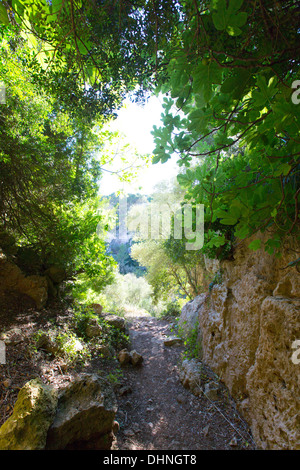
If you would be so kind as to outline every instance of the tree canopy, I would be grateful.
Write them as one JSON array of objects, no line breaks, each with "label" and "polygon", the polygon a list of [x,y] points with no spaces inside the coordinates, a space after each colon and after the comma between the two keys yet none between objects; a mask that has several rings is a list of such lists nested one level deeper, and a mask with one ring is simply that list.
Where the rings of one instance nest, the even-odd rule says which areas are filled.
[{"label": "tree canopy", "polygon": [[[267,231],[269,235],[264,248],[270,253],[280,253],[281,244],[287,235],[297,235],[299,228],[299,84],[299,2],[270,0],[114,0],[9,0],[0,2],[0,28],[1,50],[0,78],[6,89],[6,103],[0,105],[1,140],[0,159],[0,206],[1,230],[11,232],[20,245],[27,245],[37,250],[46,265],[54,254],[73,271],[86,270],[107,280],[113,263],[106,253],[104,241],[96,237],[96,227],[102,216],[97,205],[97,194],[103,164],[111,158],[106,152],[104,143],[117,137],[106,132],[103,126],[114,117],[125,96],[144,101],[153,92],[164,96],[163,125],[153,129],[156,144],[153,164],[177,157],[181,168],[178,180],[185,193],[185,200],[205,205],[205,242],[202,251],[212,257],[225,257],[230,254],[235,240],[248,238],[259,231]],[[169,240],[169,256],[179,250],[174,240]],[[250,248],[260,248],[261,241],[253,239]]]}]

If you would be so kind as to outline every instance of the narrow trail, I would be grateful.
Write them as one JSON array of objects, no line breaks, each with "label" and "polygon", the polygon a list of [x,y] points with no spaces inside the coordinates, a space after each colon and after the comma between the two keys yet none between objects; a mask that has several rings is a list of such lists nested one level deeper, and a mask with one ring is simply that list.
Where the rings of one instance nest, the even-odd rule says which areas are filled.
[{"label": "narrow trail", "polygon": [[213,403],[203,395],[197,397],[183,387],[179,379],[178,371],[180,366],[184,346],[180,345],[168,347],[164,346],[164,339],[171,335],[170,322],[146,316],[131,319],[129,326],[130,330],[131,348],[143,355],[144,360],[142,366],[135,368],[129,365],[123,367],[124,380],[119,392],[117,420],[121,426],[116,439],[115,448],[121,450],[178,450],[249,449],[253,447],[247,424],[241,419],[235,409],[233,400],[222,396],[220,401]]}]

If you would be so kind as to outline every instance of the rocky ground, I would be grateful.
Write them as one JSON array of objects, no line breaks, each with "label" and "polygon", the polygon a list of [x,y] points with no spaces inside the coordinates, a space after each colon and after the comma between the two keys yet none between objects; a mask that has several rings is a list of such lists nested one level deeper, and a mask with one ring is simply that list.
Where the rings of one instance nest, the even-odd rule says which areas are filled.
[{"label": "rocky ground", "polygon": [[[133,368],[130,364],[123,368],[123,385],[119,391],[119,406],[117,416],[120,426],[115,445],[115,449],[146,450],[176,450],[251,449],[255,447],[247,425],[236,412],[234,403],[223,386],[219,384],[219,397],[215,402],[203,394],[197,397],[183,387],[179,379],[180,366],[184,352],[184,345],[176,344],[172,346],[165,346],[164,341],[173,334],[170,329],[170,321],[160,320],[150,317],[131,318],[130,331],[131,347],[143,355],[144,360],[140,368]],[[207,375],[208,381],[216,380],[211,371],[207,369]]]},{"label": "rocky ground", "polygon": [[50,383],[56,387],[62,387],[72,381],[77,372],[83,372],[103,374],[113,382],[118,403],[116,419],[120,426],[112,447],[116,450],[158,450],[249,449],[255,448],[248,426],[239,416],[227,391],[210,370],[206,368],[206,382],[218,384],[218,396],[214,400],[203,394],[196,396],[183,386],[179,377],[180,366],[185,349],[183,343],[170,346],[165,346],[165,341],[171,334],[171,321],[158,319],[148,316],[129,317],[130,349],[134,349],[143,356],[143,363],[135,368],[131,363],[121,367],[116,359],[111,360],[95,357],[85,366],[64,369],[64,363],[58,358],[50,358],[32,349],[30,339],[33,332],[42,328],[47,329],[50,324],[66,322],[70,314],[58,304],[54,304],[39,312],[25,305],[15,305],[9,309],[3,307],[0,313],[1,332],[17,328],[13,341],[7,346],[7,363],[0,366],[0,426],[11,415],[19,390],[30,379],[40,377],[44,383]]}]

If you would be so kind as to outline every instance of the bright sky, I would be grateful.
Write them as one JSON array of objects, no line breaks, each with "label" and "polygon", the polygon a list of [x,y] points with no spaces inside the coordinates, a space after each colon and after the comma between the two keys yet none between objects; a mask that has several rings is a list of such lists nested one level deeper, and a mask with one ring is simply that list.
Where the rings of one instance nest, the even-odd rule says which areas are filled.
[{"label": "bright sky", "polygon": [[[163,110],[159,98],[153,95],[144,106],[138,105],[127,101],[124,107],[119,111],[117,119],[112,123],[111,129],[119,131],[127,136],[127,140],[131,143],[142,153],[147,153],[152,154],[154,147],[154,141],[151,133],[153,125],[160,126],[160,116]],[[131,183],[121,183],[116,176],[104,171],[100,184],[100,194],[107,195],[118,190],[124,190],[128,193],[134,193],[151,194],[155,185],[162,181],[171,179],[178,173],[178,169],[175,159],[171,159],[163,164],[158,163],[140,171],[138,178]]]}]

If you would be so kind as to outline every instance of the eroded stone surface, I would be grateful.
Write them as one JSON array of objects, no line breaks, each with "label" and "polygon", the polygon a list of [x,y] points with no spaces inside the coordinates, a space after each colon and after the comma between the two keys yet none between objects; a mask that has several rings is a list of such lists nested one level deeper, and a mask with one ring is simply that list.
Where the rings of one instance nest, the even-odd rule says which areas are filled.
[{"label": "eroded stone surface", "polygon": [[295,340],[300,338],[300,324],[299,320],[300,302],[300,275],[295,267],[287,269],[288,264],[296,258],[295,252],[300,249],[293,240],[288,241],[288,249],[283,249],[282,257],[278,259],[261,250],[254,252],[246,248],[251,240],[239,245],[234,254],[234,261],[225,261],[221,262],[222,282],[213,286],[210,294],[202,303],[199,295],[198,321],[201,333],[201,343],[204,361],[218,374],[238,403],[239,408],[251,426],[256,441],[259,446],[266,449],[300,449],[300,433],[298,424],[300,387],[299,366],[292,361],[292,345]]},{"label": "eroded stone surface", "polygon": [[53,420],[57,403],[57,394],[55,390],[49,386],[45,385],[38,377],[26,383],[19,392],[17,400],[15,404],[13,413],[0,429],[0,450],[40,450],[45,447],[46,439],[48,430]]}]

